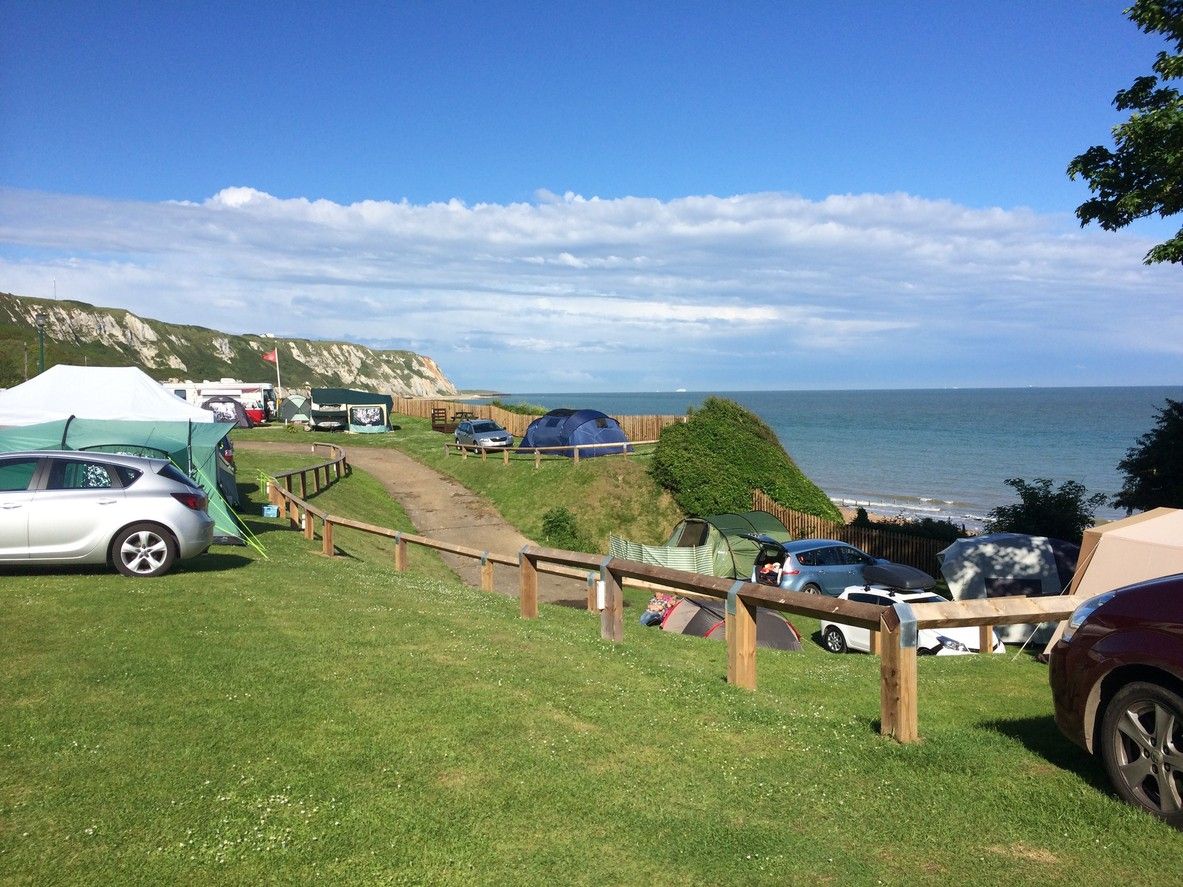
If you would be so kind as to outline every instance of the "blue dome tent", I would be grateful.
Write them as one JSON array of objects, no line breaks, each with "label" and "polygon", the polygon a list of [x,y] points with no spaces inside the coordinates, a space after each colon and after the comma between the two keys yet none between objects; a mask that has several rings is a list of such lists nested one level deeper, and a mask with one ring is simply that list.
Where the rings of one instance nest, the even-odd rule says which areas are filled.
[{"label": "blue dome tent", "polygon": [[[617,447],[605,446],[580,451],[580,458],[631,452],[627,437],[616,420],[599,411],[590,409],[575,410],[567,409],[555,409],[531,422],[521,440],[518,450],[530,450],[535,448],[564,447],[593,444],[621,444]],[[558,452],[559,455],[572,456],[573,450]]]}]

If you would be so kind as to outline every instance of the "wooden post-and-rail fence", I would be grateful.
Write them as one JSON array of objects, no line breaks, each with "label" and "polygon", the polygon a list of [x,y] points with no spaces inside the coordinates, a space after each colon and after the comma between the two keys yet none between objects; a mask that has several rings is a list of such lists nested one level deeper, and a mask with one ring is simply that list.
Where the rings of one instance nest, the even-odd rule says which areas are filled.
[{"label": "wooden post-and-rail fence", "polygon": [[[314,540],[316,519],[321,522],[323,554],[334,556],[333,527],[344,527],[394,539],[394,569],[406,571],[408,543],[481,560],[481,589],[493,592],[493,564],[517,568],[519,612],[524,619],[538,618],[538,575],[543,572],[585,581],[589,611],[600,611],[600,636],[613,643],[623,642],[623,588],[626,584],[725,601],[726,608],[727,675],[729,683],[750,690],[756,689],[756,607],[868,628],[872,631],[872,648],[880,651],[880,732],[906,744],[918,740],[917,631],[928,628],[979,626],[982,638],[980,649],[987,655],[993,647],[992,626],[1061,620],[1069,617],[1081,599],[1070,596],[1032,598],[1012,597],[885,607],[785,590],[743,581],[696,574],[619,558],[527,545],[515,557],[467,547],[328,514],[294,493],[289,478],[325,467],[321,465],[282,474],[287,482],[281,487],[278,477],[268,484],[268,496],[294,528],[303,525],[305,539]],[[348,467],[343,449],[329,464]],[[599,586],[603,589],[603,607],[598,606]]]}]

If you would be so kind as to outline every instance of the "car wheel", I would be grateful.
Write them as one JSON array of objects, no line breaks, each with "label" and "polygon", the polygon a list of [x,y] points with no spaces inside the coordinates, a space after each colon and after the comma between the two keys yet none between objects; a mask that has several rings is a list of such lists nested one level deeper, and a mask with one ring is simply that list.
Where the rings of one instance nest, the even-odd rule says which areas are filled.
[{"label": "car wheel", "polygon": [[821,589],[818,585],[810,583],[801,588],[803,593],[815,595],[821,595],[822,593]]},{"label": "car wheel", "polygon": [[841,631],[836,627],[832,625],[826,628],[823,634],[822,640],[825,648],[832,653],[841,654],[847,652],[847,643],[845,638]]},{"label": "car wheel", "polygon": [[117,570],[124,575],[138,577],[152,577],[162,575],[170,569],[177,557],[169,535],[163,527],[152,523],[138,523],[125,528],[115,537],[112,547],[112,559]]},{"label": "car wheel", "polygon": [[1176,828],[1183,829],[1183,697],[1157,684],[1134,681],[1119,690],[1106,707],[1100,737],[1102,759],[1112,784],[1122,799],[1157,816]]}]

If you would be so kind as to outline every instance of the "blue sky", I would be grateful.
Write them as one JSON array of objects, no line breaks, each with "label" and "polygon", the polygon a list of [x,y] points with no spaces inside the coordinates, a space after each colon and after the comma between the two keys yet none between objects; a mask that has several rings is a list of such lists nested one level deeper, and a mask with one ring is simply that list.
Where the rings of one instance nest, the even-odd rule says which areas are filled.
[{"label": "blue sky", "polygon": [[1116,1],[1022,3],[564,3],[236,4],[7,3],[0,13],[0,291],[75,298],[177,322],[280,335],[338,338],[429,353],[460,386],[519,390],[627,390],[1179,383],[1183,346],[1179,268],[1143,268],[1141,254],[1173,225],[1156,220],[1118,234],[1079,228],[1071,212],[1088,191],[1063,173],[1073,155],[1109,138],[1112,94],[1146,71],[1162,43],[1135,30]]}]

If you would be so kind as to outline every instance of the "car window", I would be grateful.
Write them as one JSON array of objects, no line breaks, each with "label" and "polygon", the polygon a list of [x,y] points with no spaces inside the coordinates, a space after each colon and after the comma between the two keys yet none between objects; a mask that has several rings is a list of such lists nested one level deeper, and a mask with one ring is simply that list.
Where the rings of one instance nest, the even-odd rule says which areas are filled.
[{"label": "car window", "polygon": [[796,552],[794,556],[800,565],[805,566],[816,566],[819,564],[818,557],[818,550],[814,549]]},{"label": "car window", "polygon": [[99,463],[80,460],[64,460],[56,459],[51,461],[50,473],[46,488],[50,490],[95,489],[109,489],[115,485],[106,465]]},{"label": "car window", "polygon": [[475,432],[495,432],[501,430],[497,424],[491,421],[485,421],[483,422],[477,422],[472,424],[472,430]]},{"label": "car window", "polygon": [[815,550],[815,565],[822,566],[837,566],[843,563],[841,556],[839,547],[832,546]]},{"label": "car window", "polygon": [[108,467],[115,472],[124,488],[131,486],[143,473],[139,470],[128,466],[118,465],[113,465]]},{"label": "car window", "polygon": [[0,460],[0,492],[17,492],[27,490],[37,467],[39,459],[35,457]]},{"label": "car window", "polygon": [[850,601],[855,602],[871,604],[878,606],[888,606],[892,604],[891,600],[880,596],[868,593],[852,593],[847,597]]},{"label": "car window", "polygon": [[848,546],[844,546],[837,550],[840,558],[840,562],[847,565],[866,565],[874,563],[873,559],[857,549]]}]

